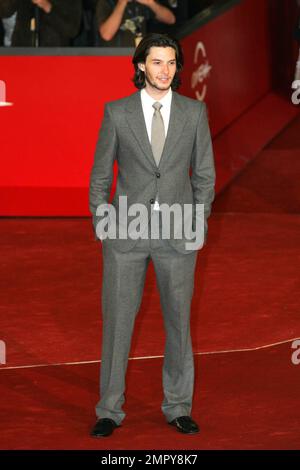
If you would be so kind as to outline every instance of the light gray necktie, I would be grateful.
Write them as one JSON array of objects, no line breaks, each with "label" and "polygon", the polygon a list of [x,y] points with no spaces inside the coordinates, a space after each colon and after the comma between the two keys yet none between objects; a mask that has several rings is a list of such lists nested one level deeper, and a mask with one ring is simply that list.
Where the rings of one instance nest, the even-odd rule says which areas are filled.
[{"label": "light gray necktie", "polygon": [[165,131],[164,122],[160,110],[162,106],[161,102],[156,102],[152,105],[154,109],[154,112],[152,120],[151,133],[151,143],[154,159],[158,167],[160,161],[165,141]]}]

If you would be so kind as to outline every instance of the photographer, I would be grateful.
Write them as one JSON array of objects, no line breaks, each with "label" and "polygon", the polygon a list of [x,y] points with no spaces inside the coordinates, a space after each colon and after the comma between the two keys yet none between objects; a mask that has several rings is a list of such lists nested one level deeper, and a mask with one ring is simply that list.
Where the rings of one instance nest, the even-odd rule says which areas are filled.
[{"label": "photographer", "polygon": [[32,18],[38,19],[38,41],[39,46],[48,47],[69,46],[71,38],[77,35],[80,26],[81,16],[81,0],[0,0],[0,18],[6,18],[17,12],[16,23],[12,39],[12,46],[23,47],[33,46]]},{"label": "photographer", "polygon": [[170,24],[175,24],[175,17],[171,10],[154,0],[98,0],[96,11],[96,20],[100,38],[98,45],[112,47],[135,47],[148,31],[148,22],[154,18],[161,23]]}]

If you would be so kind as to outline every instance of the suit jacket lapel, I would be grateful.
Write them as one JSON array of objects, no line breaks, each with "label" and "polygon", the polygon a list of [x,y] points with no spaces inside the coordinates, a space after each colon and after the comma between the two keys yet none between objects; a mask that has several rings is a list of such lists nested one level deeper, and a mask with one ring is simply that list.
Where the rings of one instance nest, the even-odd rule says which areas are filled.
[{"label": "suit jacket lapel", "polygon": [[140,93],[139,91],[131,95],[127,103],[126,110],[126,117],[128,124],[132,131],[141,149],[146,156],[150,161],[152,165],[156,165],[152,151],[151,145],[148,136],[141,101]]},{"label": "suit jacket lapel", "polygon": [[[128,124],[132,131],[141,149],[152,165],[157,166],[152,151],[151,144],[149,140],[146,126],[141,101],[140,92],[135,92],[130,98],[127,103],[126,110],[126,117]],[[163,162],[176,146],[187,120],[187,116],[179,95],[173,91],[172,96],[169,125],[165,143],[159,165],[160,169],[163,163]]]},{"label": "suit jacket lapel", "polygon": [[164,146],[159,165],[160,169],[165,159],[171,156],[173,151],[174,150],[183,130],[187,120],[187,115],[183,106],[180,95],[175,92],[172,92],[172,97],[169,123],[168,130]]}]

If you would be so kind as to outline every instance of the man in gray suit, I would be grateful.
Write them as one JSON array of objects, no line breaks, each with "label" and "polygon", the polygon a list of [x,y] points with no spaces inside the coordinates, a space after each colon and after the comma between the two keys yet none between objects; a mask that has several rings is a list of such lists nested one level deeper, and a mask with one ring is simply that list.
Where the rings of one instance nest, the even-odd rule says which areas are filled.
[{"label": "man in gray suit", "polygon": [[[164,396],[161,408],[167,422],[183,433],[193,434],[199,431],[198,425],[191,417],[194,377],[194,368],[190,329],[190,308],[194,285],[194,272],[198,250],[187,244],[190,238],[185,235],[178,237],[173,234],[184,224],[185,218],[179,220],[176,214],[170,223],[170,235],[164,237],[162,229],[164,208],[176,205],[180,208],[192,207],[192,226],[197,225],[197,207],[203,208],[203,229],[205,240],[207,235],[207,222],[214,197],[215,172],[211,140],[205,104],[174,92],[180,84],[179,73],[183,65],[182,51],[178,42],[166,35],[148,34],[139,44],[132,60],[135,70],[134,83],[139,90],[128,97],[106,104],[90,180],[90,207],[97,239],[102,239],[103,259],[102,310],[103,318],[103,339],[100,384],[100,400],[96,407],[97,421],[91,433],[94,437],[109,436],[121,423],[125,416],[123,409],[127,363],[135,318],[140,306],[146,272],[149,260],[153,262],[159,289],[166,333],[166,339],[163,370],[163,384]],[[133,212],[124,213],[120,210],[125,197],[129,208],[138,203],[147,210],[147,231],[142,229],[138,238],[132,229]],[[106,219],[102,207],[107,208],[112,183],[114,159],[118,165],[117,187],[111,208],[118,210],[116,216],[110,211]],[[103,221],[117,230],[117,236],[105,238]]]}]

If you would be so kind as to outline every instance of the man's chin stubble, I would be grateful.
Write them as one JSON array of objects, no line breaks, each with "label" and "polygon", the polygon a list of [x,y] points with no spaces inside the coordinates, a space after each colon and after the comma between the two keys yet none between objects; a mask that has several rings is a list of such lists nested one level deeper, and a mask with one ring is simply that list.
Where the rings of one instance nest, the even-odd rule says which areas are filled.
[{"label": "man's chin stubble", "polygon": [[146,76],[146,81],[151,87],[157,89],[155,90],[163,91],[168,90],[170,88],[171,84],[167,85],[165,86],[167,87],[161,87],[158,85],[149,81]]}]

